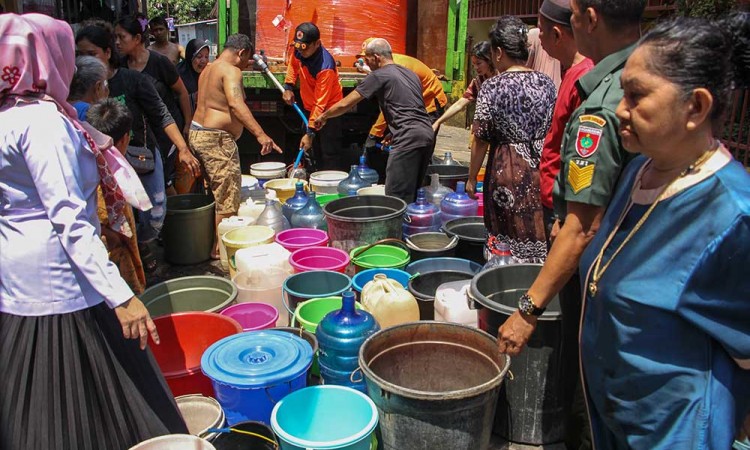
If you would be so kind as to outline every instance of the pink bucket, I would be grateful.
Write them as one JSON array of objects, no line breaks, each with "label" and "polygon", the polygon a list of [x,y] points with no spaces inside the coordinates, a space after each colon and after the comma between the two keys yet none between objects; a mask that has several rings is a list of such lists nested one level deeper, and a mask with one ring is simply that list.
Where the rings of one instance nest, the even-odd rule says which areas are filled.
[{"label": "pink bucket", "polygon": [[220,314],[231,318],[238,322],[242,327],[244,331],[249,331],[269,329],[274,327],[279,316],[279,312],[274,306],[263,303],[250,303],[242,303],[231,306],[223,310]]},{"label": "pink bucket", "polygon": [[326,231],[318,229],[306,228],[295,228],[279,232],[275,238],[275,242],[279,244],[287,250],[293,252],[299,249],[313,247],[323,247],[327,246],[329,239]]},{"label": "pink bucket", "polygon": [[309,247],[294,251],[290,256],[289,261],[296,273],[317,270],[327,270],[344,273],[350,261],[349,254],[342,250],[331,247]]}]

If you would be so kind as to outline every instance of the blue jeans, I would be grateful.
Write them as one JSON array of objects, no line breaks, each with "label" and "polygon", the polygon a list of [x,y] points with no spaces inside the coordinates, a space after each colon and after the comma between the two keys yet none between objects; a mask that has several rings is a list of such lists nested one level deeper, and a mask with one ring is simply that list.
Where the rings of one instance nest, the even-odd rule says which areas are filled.
[{"label": "blue jeans", "polygon": [[155,240],[158,236],[162,228],[166,213],[166,198],[163,166],[162,159],[158,149],[156,149],[154,157],[155,165],[154,171],[148,174],[139,176],[145,190],[152,204],[152,208],[147,211],[138,211],[136,229],[138,243],[147,243]]}]

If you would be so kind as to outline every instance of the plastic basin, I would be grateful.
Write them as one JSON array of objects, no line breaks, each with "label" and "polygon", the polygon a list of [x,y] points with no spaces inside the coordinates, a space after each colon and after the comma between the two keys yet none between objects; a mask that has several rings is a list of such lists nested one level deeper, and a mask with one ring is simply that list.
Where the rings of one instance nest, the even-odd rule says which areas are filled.
[{"label": "plastic basin", "polygon": [[195,311],[218,312],[233,303],[237,296],[237,289],[231,281],[224,278],[215,276],[202,275],[177,278],[160,283],[149,288],[139,297],[149,311],[152,318],[179,312]]},{"label": "plastic basin", "polygon": [[336,248],[328,247],[311,247],[296,250],[291,255],[289,261],[296,273],[318,270],[327,270],[344,273],[350,261],[350,256],[344,251]]},{"label": "plastic basin", "polygon": [[242,327],[244,331],[262,330],[274,327],[279,317],[279,311],[273,306],[269,304],[248,302],[234,305],[227,308],[221,312],[221,315],[230,317],[238,322]]},{"label": "plastic basin", "polygon": [[214,392],[210,382],[201,372],[201,357],[204,351],[219,340],[238,333],[242,331],[242,327],[234,319],[217,314],[201,312],[186,312],[159,317],[154,319],[160,338],[159,346],[150,341],[150,348],[174,396],[193,394],[202,394],[209,397],[213,396]]},{"label": "plastic basin", "polygon": [[283,231],[277,234],[274,241],[279,244],[289,251],[293,252],[298,249],[312,247],[323,247],[327,246],[329,240],[327,232],[324,230],[308,228],[295,228]]},{"label": "plastic basin", "polygon": [[405,289],[408,288],[409,279],[410,279],[412,275],[402,270],[387,268],[377,268],[375,269],[370,269],[364,270],[356,274],[352,279],[353,289],[361,293],[365,285],[374,279],[375,275],[380,274],[384,274],[388,278],[398,281]]},{"label": "plastic basin", "polygon": [[409,263],[410,259],[409,251],[399,247],[383,244],[372,246],[363,252],[359,251],[367,246],[362,246],[355,248],[350,251],[350,255],[358,273],[361,269],[385,268],[395,268],[399,269],[404,267]]}]

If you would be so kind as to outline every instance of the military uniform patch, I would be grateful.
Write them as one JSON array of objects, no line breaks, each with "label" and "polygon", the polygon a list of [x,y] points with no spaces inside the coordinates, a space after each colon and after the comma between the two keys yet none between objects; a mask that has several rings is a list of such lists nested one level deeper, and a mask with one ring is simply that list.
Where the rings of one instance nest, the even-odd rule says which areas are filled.
[{"label": "military uniform patch", "polygon": [[573,193],[577,194],[582,190],[591,186],[593,181],[594,172],[596,164],[587,160],[572,159],[569,163],[567,178],[567,183],[571,186]]},{"label": "military uniform patch", "polygon": [[596,124],[598,127],[602,127],[602,128],[607,124],[606,120],[598,116],[592,115],[583,115],[579,117],[579,121],[582,123],[586,123],[587,122]]},{"label": "military uniform patch", "polygon": [[579,125],[576,141],[576,151],[580,157],[587,158],[594,154],[596,151],[600,142],[603,131],[602,129],[581,125]]}]

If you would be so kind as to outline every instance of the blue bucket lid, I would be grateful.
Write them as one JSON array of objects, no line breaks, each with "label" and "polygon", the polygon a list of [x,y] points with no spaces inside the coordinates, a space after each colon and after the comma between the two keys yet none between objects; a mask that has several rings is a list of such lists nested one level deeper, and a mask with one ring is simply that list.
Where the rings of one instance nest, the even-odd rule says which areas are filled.
[{"label": "blue bucket lid", "polygon": [[216,382],[246,388],[267,386],[291,381],[308,370],[312,363],[313,352],[311,346],[304,339],[289,333],[268,330],[245,332],[227,337],[211,345],[203,354],[201,360],[201,367],[204,374]]}]

